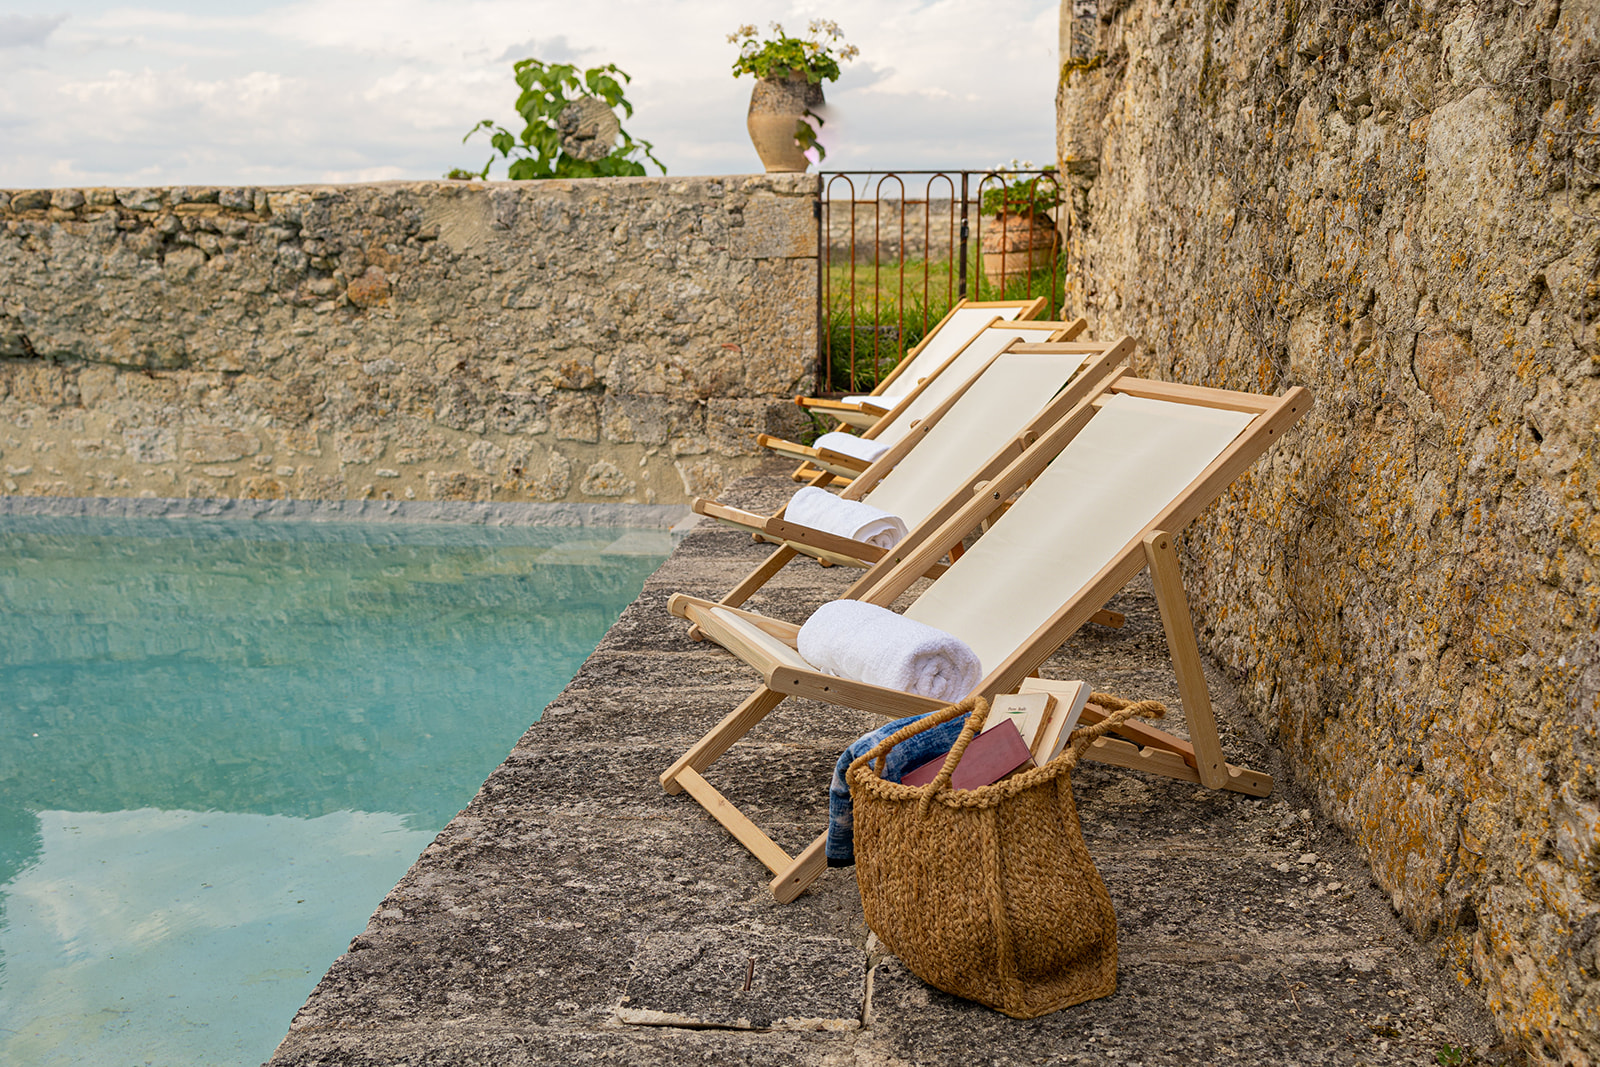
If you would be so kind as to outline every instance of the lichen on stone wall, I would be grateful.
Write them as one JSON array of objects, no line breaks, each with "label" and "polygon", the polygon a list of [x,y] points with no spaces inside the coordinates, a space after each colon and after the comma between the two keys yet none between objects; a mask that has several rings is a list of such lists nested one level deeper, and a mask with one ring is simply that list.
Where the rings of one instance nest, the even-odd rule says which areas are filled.
[{"label": "lichen on stone wall", "polygon": [[1098,66],[1068,69],[1057,100],[1062,170],[1072,183],[1069,300],[1101,333],[1130,332],[1144,341],[1135,369],[1160,377],[1264,392],[1305,384],[1317,400],[1312,414],[1184,536],[1185,570],[1202,639],[1230,667],[1320,803],[1361,845],[1399,912],[1489,1002],[1505,1027],[1545,1063],[1600,1061],[1600,784],[1600,480],[1593,464],[1600,431],[1600,121],[1600,13],[1581,3],[1133,3],[1099,5]]},{"label": "lichen on stone wall", "polygon": [[800,428],[789,396],[808,387],[815,356],[815,177],[796,176],[493,183],[436,182],[288,188],[55,189],[0,192],[0,488],[10,494],[682,502],[687,496],[683,457],[700,456],[692,483],[712,493],[756,458],[753,432],[793,433]]}]

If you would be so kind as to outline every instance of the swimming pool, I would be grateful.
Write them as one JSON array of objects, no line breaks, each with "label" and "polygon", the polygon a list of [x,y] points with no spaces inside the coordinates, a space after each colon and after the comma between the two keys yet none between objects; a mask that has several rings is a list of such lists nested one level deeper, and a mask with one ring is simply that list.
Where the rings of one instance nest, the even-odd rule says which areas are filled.
[{"label": "swimming pool", "polygon": [[82,518],[0,515],[0,1064],[258,1063],[268,1057],[313,986],[426,844],[461,807],[562,687],[671,547],[666,531],[545,527]]}]

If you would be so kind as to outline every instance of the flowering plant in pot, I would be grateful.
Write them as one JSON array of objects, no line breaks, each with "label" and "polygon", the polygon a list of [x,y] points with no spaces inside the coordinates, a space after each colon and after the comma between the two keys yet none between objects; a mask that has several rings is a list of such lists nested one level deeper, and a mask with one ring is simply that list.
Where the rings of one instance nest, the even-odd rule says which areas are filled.
[{"label": "flowering plant in pot", "polygon": [[[985,216],[1033,217],[1046,214],[1060,204],[1064,198],[1053,167],[1036,168],[1032,162],[1015,160],[995,168],[992,173],[999,178],[999,184],[984,189],[980,211]],[[1019,175],[1036,170],[1043,170],[1026,179]]]},{"label": "flowering plant in pot", "polygon": [[1063,201],[1063,194],[1053,167],[1037,168],[1031,162],[1014,160],[993,169],[999,183],[983,189],[979,213],[995,220],[983,233],[982,244],[984,271],[991,284],[1004,290],[1006,279],[1025,277],[1036,270],[1053,268],[1059,237],[1051,211]]},{"label": "flowering plant in pot", "polygon": [[824,104],[821,82],[835,80],[841,75],[840,62],[853,59],[860,53],[856,46],[838,43],[843,35],[835,21],[811,20],[807,37],[790,37],[779,23],[771,23],[772,36],[763,39],[754,25],[744,25],[727,37],[730,43],[740,44],[740,52],[731,69],[736,77],[749,73],[757,78],[746,123],[759,156],[768,171],[804,171],[809,164],[805,151],[816,148],[819,161],[826,153],[817,139],[817,130],[824,122],[814,109]]}]

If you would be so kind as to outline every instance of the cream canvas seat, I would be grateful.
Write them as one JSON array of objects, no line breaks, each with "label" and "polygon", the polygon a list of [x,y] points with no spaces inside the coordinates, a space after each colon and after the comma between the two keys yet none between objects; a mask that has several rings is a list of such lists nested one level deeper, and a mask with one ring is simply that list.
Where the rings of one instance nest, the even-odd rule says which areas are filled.
[{"label": "cream canvas seat", "polygon": [[923,337],[866,396],[848,396],[838,400],[797,396],[796,402],[804,407],[839,419],[843,424],[866,428],[910,394],[920,382],[930,377],[971,338],[994,321],[1022,321],[1035,319],[1047,307],[1045,297],[1022,300],[985,302],[961,300]]},{"label": "cream canvas seat", "polygon": [[[1081,318],[1072,322],[1029,321],[1017,322],[991,322],[978,330],[936,368],[935,373],[897,400],[891,409],[874,419],[860,436],[891,448],[912,433],[914,426],[924,421],[947,400],[961,391],[1001,350],[1016,341],[1041,343],[1076,338],[1088,324]],[[855,477],[868,465],[856,457],[826,451],[762,434],[757,437],[758,444],[780,455],[802,461],[802,467],[794,473],[797,478],[813,476],[824,470],[842,477]]]},{"label": "cream canvas seat", "polygon": [[[1119,726],[1122,739],[1103,738],[1088,749],[1090,757],[1215,788],[1267,796],[1273,786],[1271,776],[1225,762],[1209,700],[1172,540],[1310,407],[1309,393],[1296,386],[1280,398],[1134,379],[1116,371],[936,529],[921,528],[872,568],[844,595],[888,607],[1001,501],[1020,493],[1004,516],[918,596],[905,615],[958,637],[976,651],[985,672],[975,692],[987,697],[1050,685],[1030,676],[1138,572],[1148,566],[1162,617],[1188,731],[1187,742],[1150,727]],[[938,709],[940,701],[817,671],[795,649],[799,626],[681,594],[670,599],[669,608],[759,671],[765,682],[660,777],[669,793],[687,791],[775,874],[769,886],[778,901],[792,900],[824,870],[823,837],[792,858],[722,796],[701,773],[787,696],[799,696],[897,717]],[[1084,721],[1098,720],[1092,706]]]},{"label": "cream canvas seat", "polygon": [[[929,523],[936,527],[970,499],[972,484],[990,479],[1021,453],[1031,439],[1065,415],[1124,360],[1135,347],[1130,337],[1110,342],[1011,343],[887,452],[855,477],[839,496],[847,500],[858,500],[899,517],[911,531]],[[696,512],[781,545],[719,602],[737,607],[798,554],[826,562],[865,567],[881,558],[885,549],[795,523],[782,511],[765,516],[699,498],[691,505]],[[825,472],[811,483],[825,486],[833,475]],[[1097,621],[1115,624],[1108,616]]]}]

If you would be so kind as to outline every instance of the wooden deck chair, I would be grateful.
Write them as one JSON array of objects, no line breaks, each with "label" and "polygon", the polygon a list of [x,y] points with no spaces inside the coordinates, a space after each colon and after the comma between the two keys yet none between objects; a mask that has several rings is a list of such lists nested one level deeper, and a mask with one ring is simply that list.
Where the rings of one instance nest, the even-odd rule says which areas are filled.
[{"label": "wooden deck chair", "polygon": [[[836,419],[836,429],[868,430],[885,418],[890,418],[898,405],[913,396],[917,390],[941,374],[983,328],[998,322],[1031,322],[1047,305],[1043,297],[1016,301],[960,301],[885,377],[870,394],[845,396],[839,399],[796,397],[795,402],[807,410]],[[796,480],[803,480],[816,472],[804,461],[791,475]],[[1087,321],[1080,318],[1063,339],[1071,339],[1087,327]]]},{"label": "wooden deck chair", "polygon": [[[1310,396],[1302,387],[1291,388],[1282,398],[1139,380],[1114,372],[1099,395],[1082,402],[939,527],[907,538],[844,594],[886,607],[904,592],[995,504],[1021,491],[1011,508],[963,555],[921,593],[905,615],[963,639],[978,654],[986,672],[976,691],[986,697],[1047,685],[1029,677],[1141,569],[1150,568],[1190,736],[1187,742],[1150,727],[1118,728],[1122,739],[1101,738],[1086,753],[1093,758],[1210,787],[1265,797],[1274,786],[1270,775],[1228,764],[1223,757],[1172,540],[1309,409]],[[780,903],[792,900],[824,870],[823,836],[792,858],[709,784],[701,773],[790,694],[896,717],[937,709],[939,700],[818,672],[795,651],[798,626],[680,594],[668,606],[758,670],[765,683],[660,776],[668,793],[686,791],[775,874],[769,887]]]},{"label": "wooden deck chair", "polygon": [[[1069,322],[1034,321],[989,323],[970,338],[938,368],[879,417],[859,436],[893,447],[911,433],[914,425],[925,420],[951,396],[960,392],[1006,346],[1017,340],[1041,343],[1076,338],[1086,326],[1086,319]],[[818,449],[760,433],[757,444],[779,455],[803,461],[793,476],[798,480],[812,478],[825,470],[848,479],[862,472],[868,465],[856,458],[840,454],[823,455]]]},{"label": "wooden deck chair", "polygon": [[981,302],[962,299],[912,348],[897,363],[869,394],[833,400],[796,396],[796,404],[837,418],[845,424],[865,428],[903,399],[923,380],[931,376],[972,337],[993,321],[1021,321],[1035,319],[1047,306],[1046,298],[1041,297],[1023,300]]},{"label": "wooden deck chair", "polygon": [[[970,500],[974,483],[991,480],[1041,434],[1091,393],[1135,348],[1132,338],[1108,342],[1011,343],[890,450],[860,473],[839,495],[846,500],[859,500],[897,516],[912,530],[928,524],[936,528]],[[783,509],[772,515],[762,515],[697,498],[691,506],[696,512],[781,546],[720,600],[724,606],[738,606],[796,557],[803,554],[827,563],[866,567],[883,557],[882,548],[810,528],[788,520]],[[1120,616],[1106,612],[1095,620],[1105,625],[1120,625]],[[826,485],[833,475],[825,473],[813,480],[813,485]]]}]

